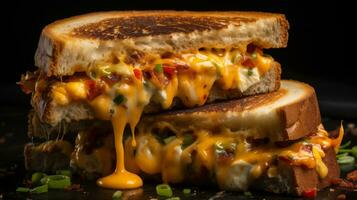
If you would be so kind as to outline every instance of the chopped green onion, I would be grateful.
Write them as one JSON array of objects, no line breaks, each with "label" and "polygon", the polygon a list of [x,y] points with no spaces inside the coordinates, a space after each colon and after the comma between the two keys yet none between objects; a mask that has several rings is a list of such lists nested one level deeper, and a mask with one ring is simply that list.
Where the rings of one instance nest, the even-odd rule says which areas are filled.
[{"label": "chopped green onion", "polygon": [[350,149],[341,149],[337,152],[340,153],[350,153],[353,151]]},{"label": "chopped green onion", "polygon": [[106,75],[110,75],[111,73],[111,71],[109,71],[109,67],[106,67],[102,69],[102,72]]},{"label": "chopped green onion", "polygon": [[348,153],[343,153],[341,154],[337,154],[336,156],[337,158],[342,157],[348,156]]},{"label": "chopped green onion", "polygon": [[42,185],[34,188],[30,190],[30,193],[37,194],[45,193],[48,192],[48,185],[46,184],[44,185]]},{"label": "chopped green onion", "polygon": [[224,153],[225,151],[224,147],[223,147],[222,143],[215,143],[214,148],[215,146],[215,152],[218,154]]},{"label": "chopped green onion", "polygon": [[119,94],[113,99],[113,100],[115,104],[119,105],[124,102],[125,98],[123,95]]},{"label": "chopped green onion", "polygon": [[184,190],[183,188],[183,193],[186,194],[186,195],[191,193],[191,189],[187,188],[185,188]]},{"label": "chopped green onion", "polygon": [[90,73],[89,71],[89,75],[91,79],[95,79],[97,76],[96,72],[95,71],[91,71]]},{"label": "chopped green onion", "polygon": [[168,137],[164,139],[164,143],[167,144],[174,140],[175,138],[176,140],[176,136],[171,136],[169,137]]},{"label": "chopped green onion", "polygon": [[351,156],[346,156],[342,157],[339,157],[337,160],[338,163],[341,164],[349,164],[354,162],[355,160],[355,158]]},{"label": "chopped green onion", "polygon": [[251,54],[253,55],[251,55],[253,59],[257,59],[257,53],[255,52],[253,53]]},{"label": "chopped green onion", "polygon": [[30,188],[24,187],[18,187],[16,190],[16,192],[26,193],[30,191]]},{"label": "chopped green onion", "polygon": [[244,191],[244,196],[252,196],[252,193],[248,191],[246,191],[245,193]]},{"label": "chopped green onion", "polygon": [[355,158],[357,158],[357,146],[354,146],[352,149],[351,153],[352,153]]},{"label": "chopped green onion", "polygon": [[45,177],[45,179],[44,181],[40,180],[42,181],[40,182],[46,182],[44,183],[49,185],[47,186],[51,189],[63,189],[68,187],[71,186],[71,181],[70,177],[62,175],[52,175]]},{"label": "chopped green onion", "polygon": [[156,191],[159,196],[170,197],[174,194],[173,193],[171,187],[167,184],[161,184],[156,186]]},{"label": "chopped green onion", "polygon": [[162,64],[157,64],[156,63],[155,68],[154,70],[158,73],[162,73],[163,71],[163,69]]},{"label": "chopped green onion", "polygon": [[185,134],[184,137],[182,145],[183,150],[184,149],[189,146],[194,142],[193,140],[193,136],[190,134]]},{"label": "chopped green onion", "polygon": [[122,198],[122,194],[123,192],[119,190],[118,190],[115,192],[114,193],[112,197],[113,200],[120,200]]},{"label": "chopped green onion", "polygon": [[40,182],[42,178],[47,176],[47,174],[40,172],[36,172],[32,174],[31,179],[32,184],[37,185],[41,184],[41,182]]},{"label": "chopped green onion", "polygon": [[168,198],[165,200],[180,200],[180,197],[170,197],[172,198]]},{"label": "chopped green onion", "polygon": [[56,175],[62,175],[70,177],[72,177],[72,174],[70,170],[57,170],[56,173]]},{"label": "chopped green onion", "polygon": [[232,57],[232,60],[231,61],[233,64],[238,62],[241,58],[242,57],[240,53],[236,53],[236,55]]},{"label": "chopped green onion", "polygon": [[249,76],[253,75],[253,73],[252,69],[248,69],[247,75]]}]

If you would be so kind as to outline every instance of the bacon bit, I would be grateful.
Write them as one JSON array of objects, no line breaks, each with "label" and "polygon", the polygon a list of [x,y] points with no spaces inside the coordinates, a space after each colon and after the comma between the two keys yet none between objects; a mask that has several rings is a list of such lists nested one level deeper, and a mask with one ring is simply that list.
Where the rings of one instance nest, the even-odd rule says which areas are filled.
[{"label": "bacon bit", "polygon": [[88,100],[92,101],[95,97],[99,96],[102,92],[102,87],[99,86],[96,82],[97,81],[91,80],[85,80],[85,84],[87,88],[87,96]]},{"label": "bacon bit", "polygon": [[152,77],[152,75],[150,71],[144,71],[143,74],[146,79],[151,79]]},{"label": "bacon bit", "polygon": [[302,195],[305,197],[310,198],[316,197],[317,193],[317,189],[315,188],[311,188],[313,189],[308,189],[304,191],[303,191]]},{"label": "bacon bit", "polygon": [[186,73],[190,71],[192,71],[188,65],[184,65],[178,64],[174,67],[176,67],[178,73]]},{"label": "bacon bit", "polygon": [[243,58],[242,65],[246,67],[251,67],[251,68],[255,66],[255,65],[252,59],[246,56],[243,56]]},{"label": "bacon bit", "polygon": [[346,195],[345,194],[341,194],[337,196],[337,199],[340,200],[345,200],[346,199]]},{"label": "bacon bit", "polygon": [[142,74],[140,70],[139,69],[135,69],[133,70],[135,77],[139,80],[143,79],[142,78]]},{"label": "bacon bit", "polygon": [[163,66],[163,70],[166,77],[170,80],[171,80],[176,73],[177,73],[176,68],[168,66]]},{"label": "bacon bit", "polygon": [[354,184],[352,182],[342,179],[342,180],[339,184],[340,187],[349,188],[354,188]]},{"label": "bacon bit", "polygon": [[355,170],[347,174],[347,179],[351,181],[357,181],[357,170]]},{"label": "bacon bit", "polygon": [[102,77],[101,79],[109,85],[112,85],[120,81],[121,80],[121,76],[117,74],[113,73],[110,74],[110,75]]},{"label": "bacon bit", "polygon": [[162,73],[160,74],[155,73],[155,72],[151,70],[149,71],[144,72],[144,76],[147,77],[151,77],[149,78],[151,82],[152,83],[157,87],[162,88],[163,88],[163,87],[167,82],[166,78],[165,77]]}]

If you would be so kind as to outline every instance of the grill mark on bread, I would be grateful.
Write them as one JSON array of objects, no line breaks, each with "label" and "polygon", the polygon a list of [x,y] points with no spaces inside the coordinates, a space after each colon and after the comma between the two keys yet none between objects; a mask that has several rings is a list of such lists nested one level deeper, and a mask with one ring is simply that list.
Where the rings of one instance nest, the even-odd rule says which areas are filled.
[{"label": "grill mark on bread", "polygon": [[256,19],[239,17],[212,17],[174,16],[134,16],[130,17],[105,19],[95,23],[91,23],[80,27],[74,28],[70,34],[76,36],[86,38],[98,38],[106,40],[124,39],[160,35],[167,35],[173,33],[190,33],[196,31],[200,31],[217,30],[227,28],[229,24],[239,25],[243,23],[256,21]]}]

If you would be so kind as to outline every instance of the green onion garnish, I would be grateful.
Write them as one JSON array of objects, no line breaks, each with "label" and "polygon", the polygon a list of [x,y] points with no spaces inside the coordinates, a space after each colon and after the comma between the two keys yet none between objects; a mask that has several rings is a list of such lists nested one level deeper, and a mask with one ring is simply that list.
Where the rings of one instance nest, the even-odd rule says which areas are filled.
[{"label": "green onion garnish", "polygon": [[190,134],[185,134],[184,137],[182,145],[183,150],[184,149],[189,146],[194,142],[193,140],[193,136]]},{"label": "green onion garnish", "polygon": [[176,136],[171,136],[169,137],[168,137],[164,139],[164,143],[167,144],[174,140],[175,138],[176,140]]},{"label": "green onion garnish", "polygon": [[48,185],[46,184],[44,185],[42,185],[34,188],[30,190],[30,193],[37,194],[45,193],[48,192]]},{"label": "green onion garnish", "polygon": [[119,105],[124,102],[125,98],[123,95],[119,94],[113,99],[113,100],[115,104]]},{"label": "green onion garnish", "polygon": [[70,177],[72,177],[72,174],[70,170],[57,170],[56,173],[56,175],[62,175]]},{"label": "green onion garnish", "polygon": [[248,69],[247,75],[249,76],[253,75],[253,73],[252,69]]},{"label": "green onion garnish", "polygon": [[224,147],[223,147],[222,143],[217,143],[213,146],[215,147],[215,152],[218,154],[224,153],[225,151]]},{"label": "green onion garnish", "polygon": [[159,196],[170,197],[174,194],[173,193],[171,187],[167,184],[161,184],[156,186],[156,191]]},{"label": "green onion garnish", "polygon": [[89,75],[91,79],[95,79],[97,76],[96,72],[95,71],[91,71],[90,73],[89,71]]},{"label": "green onion garnish", "polygon": [[357,146],[354,146],[352,149],[351,153],[357,158]]},{"label": "green onion garnish", "polygon": [[340,146],[340,149],[343,149],[348,147],[351,143],[351,141],[349,141],[344,144]]},{"label": "green onion garnish", "polygon": [[158,73],[162,73],[163,71],[163,69],[162,64],[156,64],[154,70]]},{"label": "green onion garnish", "polygon": [[336,157],[337,158],[348,156],[348,153],[344,153],[340,154],[337,154]]},{"label": "green onion garnish", "polygon": [[68,187],[71,186],[71,181],[70,177],[62,175],[51,175],[44,178],[46,180],[42,181],[42,179],[41,178],[41,182],[44,182],[44,183],[49,185],[47,186],[51,189],[63,189]]},{"label": "green onion garnish", "polygon": [[257,59],[257,53],[255,52],[253,53],[251,54],[253,55],[251,55],[253,59]]},{"label": "green onion garnish", "polygon": [[30,188],[22,187],[18,187],[16,190],[16,192],[26,193],[30,191]]},{"label": "green onion garnish", "polygon": [[187,188],[185,188],[184,190],[183,188],[183,193],[187,195],[191,193],[191,189]]},{"label": "green onion garnish", "polygon": [[165,200],[180,200],[180,197],[170,197],[172,198],[168,198]]},{"label": "green onion garnish", "polygon": [[122,196],[122,194],[123,192],[119,190],[118,190],[115,192],[114,193],[112,197],[113,200],[120,200]]},{"label": "green onion garnish", "polygon": [[354,163],[355,159],[353,156],[345,156],[343,157],[339,157],[337,160],[338,163],[341,164],[349,164]]},{"label": "green onion garnish", "polygon": [[32,174],[31,179],[32,184],[37,185],[41,184],[41,182],[40,182],[42,178],[47,176],[47,174],[40,172],[36,172]]}]

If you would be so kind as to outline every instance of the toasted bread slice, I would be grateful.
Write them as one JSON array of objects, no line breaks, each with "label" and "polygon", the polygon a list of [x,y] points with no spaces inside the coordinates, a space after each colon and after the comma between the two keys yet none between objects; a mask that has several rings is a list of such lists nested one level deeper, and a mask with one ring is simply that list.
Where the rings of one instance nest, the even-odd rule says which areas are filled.
[{"label": "toasted bread slice", "polygon": [[[67,105],[58,105],[53,99],[53,86],[51,82],[44,91],[35,91],[32,97],[32,104],[37,115],[40,121],[49,124],[53,127],[59,125],[59,123],[92,119],[95,119],[95,113],[88,101],[76,101],[72,102]],[[275,63],[269,70],[268,72],[264,74],[258,82],[252,85],[243,92],[241,92],[237,89],[223,90],[215,83],[209,92],[206,103],[210,103],[221,100],[240,98],[246,96],[276,91],[280,86],[280,77],[281,69],[279,64]],[[157,113],[163,109],[160,103],[151,101],[144,109],[144,113]],[[184,106],[178,98],[174,98],[171,108],[183,108]]]},{"label": "toasted bread slice", "polygon": [[238,133],[242,133],[254,138],[268,138],[271,140],[279,141],[296,140],[316,131],[316,128],[321,122],[318,104],[315,92],[313,88],[307,84],[300,82],[289,80],[282,80],[281,87],[278,91],[265,94],[252,96],[241,99],[206,105],[192,109],[173,111],[155,115],[144,116],[138,126],[139,131],[149,132],[153,130],[169,128],[172,132],[183,132],[202,129],[208,130],[212,130],[223,127]]},{"label": "toasted bread slice", "polygon": [[177,11],[133,11],[129,12],[117,11],[115,12],[101,12],[88,14],[57,21],[45,27],[41,35],[35,58],[35,65],[42,69],[49,76],[58,76],[71,75],[76,72],[85,71],[95,62],[111,60],[114,55],[129,55],[136,52],[144,53],[157,53],[189,51],[201,48],[239,48],[248,43],[252,43],[263,48],[278,48],[287,46],[289,24],[284,15],[279,14],[252,12],[199,12]]}]

